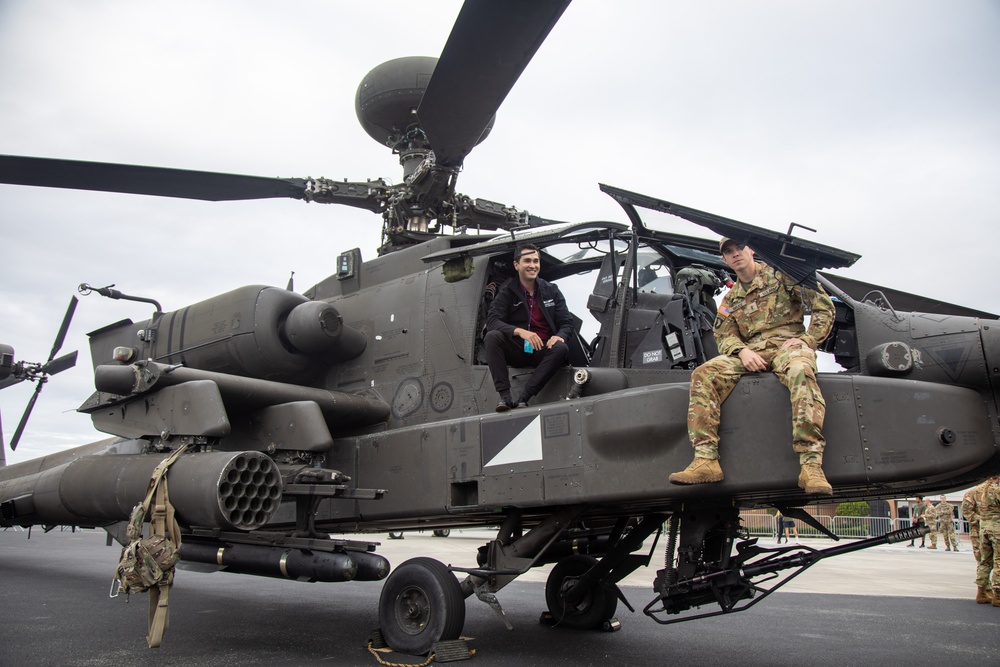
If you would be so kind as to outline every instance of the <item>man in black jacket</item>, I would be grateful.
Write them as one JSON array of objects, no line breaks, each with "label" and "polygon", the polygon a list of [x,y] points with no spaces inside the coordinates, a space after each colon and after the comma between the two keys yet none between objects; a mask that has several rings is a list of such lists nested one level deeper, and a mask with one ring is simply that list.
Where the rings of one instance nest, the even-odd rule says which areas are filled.
[{"label": "man in black jacket", "polygon": [[[540,252],[534,245],[522,244],[515,249],[514,269],[518,273],[504,284],[491,304],[487,319],[487,332],[485,338],[485,354],[500,401],[495,410],[502,412],[514,407],[527,407],[528,402],[568,359],[569,349],[566,341],[572,333],[573,322],[564,298],[557,286],[537,277],[540,271]],[[521,367],[532,366],[535,370],[516,403],[512,401],[508,365]]]}]

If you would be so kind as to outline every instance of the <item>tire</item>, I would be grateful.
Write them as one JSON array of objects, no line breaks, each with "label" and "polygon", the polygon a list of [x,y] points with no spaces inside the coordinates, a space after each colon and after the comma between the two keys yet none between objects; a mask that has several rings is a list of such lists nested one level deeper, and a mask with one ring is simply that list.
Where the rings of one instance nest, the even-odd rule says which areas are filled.
[{"label": "tire", "polygon": [[584,555],[574,555],[559,561],[553,568],[546,582],[545,597],[550,613],[555,617],[555,625],[575,629],[594,629],[600,627],[604,621],[613,617],[617,607],[618,599],[613,588],[599,583],[584,595],[580,602],[568,608],[561,594],[569,589],[577,579],[593,567],[598,562],[595,558]]},{"label": "tire", "polygon": [[413,655],[426,655],[436,641],[456,639],[460,636],[465,621],[465,600],[459,582],[443,563],[430,558],[421,557],[408,560],[393,570],[384,584],[379,603],[379,622],[382,635],[388,646],[398,652]]},{"label": "tire", "polygon": [[450,529],[435,529],[432,534],[436,537],[448,537],[450,534]]},{"label": "tire", "polygon": [[403,539],[403,531],[389,531],[388,535],[390,539]]}]

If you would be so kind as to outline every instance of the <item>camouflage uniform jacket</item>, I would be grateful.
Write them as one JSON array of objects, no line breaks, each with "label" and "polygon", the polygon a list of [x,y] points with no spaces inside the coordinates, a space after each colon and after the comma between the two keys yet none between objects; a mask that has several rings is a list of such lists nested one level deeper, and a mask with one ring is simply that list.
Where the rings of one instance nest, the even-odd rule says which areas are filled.
[{"label": "camouflage uniform jacket", "polygon": [[980,515],[980,505],[983,503],[982,496],[986,486],[986,481],[969,490],[965,494],[961,505],[962,513],[965,519],[969,521],[970,529],[970,534],[978,534],[979,530]]},{"label": "camouflage uniform jacket", "polygon": [[931,504],[925,504],[923,516],[925,523],[934,531],[936,527],[938,519],[935,505]]},{"label": "camouflage uniform jacket", "polygon": [[942,501],[934,508],[934,512],[939,523],[939,526],[943,532],[948,524],[954,525],[954,505],[946,501]]},{"label": "camouflage uniform jacket", "polygon": [[991,478],[984,483],[984,488],[982,494],[982,503],[979,508],[980,524],[980,530],[981,534],[989,533],[993,535],[1000,535],[1000,481],[996,478]]},{"label": "camouflage uniform jacket", "polygon": [[[753,281],[748,285],[738,282],[723,298],[715,324],[714,333],[720,354],[728,356],[736,355],[745,346],[758,353],[769,345],[776,346],[791,338],[799,338],[814,351],[829,334],[834,322],[835,311],[832,301],[822,290],[816,291],[795,284],[792,280],[763,263],[757,262]],[[804,326],[805,306],[811,304],[811,318],[808,332]]]},{"label": "camouflage uniform jacket", "polygon": [[912,515],[913,519],[912,524],[915,525],[923,518],[926,523],[926,517],[924,516],[927,509],[923,503],[918,503],[913,507],[912,511]]}]

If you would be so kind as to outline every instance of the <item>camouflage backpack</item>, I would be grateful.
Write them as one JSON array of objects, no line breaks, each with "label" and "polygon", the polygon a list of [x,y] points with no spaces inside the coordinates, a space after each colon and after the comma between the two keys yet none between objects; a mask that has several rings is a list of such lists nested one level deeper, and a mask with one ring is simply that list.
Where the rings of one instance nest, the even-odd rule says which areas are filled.
[{"label": "camouflage backpack", "polygon": [[141,529],[144,513],[141,503],[133,511],[129,527],[129,536],[132,541],[124,547],[116,572],[116,577],[120,584],[120,591],[127,594],[145,592],[151,587],[166,583],[172,583],[173,569],[179,559],[179,551],[172,541],[163,535],[153,535],[146,538],[136,539],[132,538],[132,527],[137,521]]},{"label": "camouflage backpack", "polygon": [[[159,646],[168,623],[167,607],[175,566],[178,561],[181,538],[173,507],[169,501],[166,474],[168,469],[186,449],[186,444],[173,452],[157,466],[150,480],[145,499],[133,509],[126,532],[129,543],[123,548],[115,576],[119,592],[132,593],[149,592],[149,633],[146,641],[151,649]],[[142,534],[144,521],[151,505],[154,509],[150,518],[150,536],[143,538]]]}]

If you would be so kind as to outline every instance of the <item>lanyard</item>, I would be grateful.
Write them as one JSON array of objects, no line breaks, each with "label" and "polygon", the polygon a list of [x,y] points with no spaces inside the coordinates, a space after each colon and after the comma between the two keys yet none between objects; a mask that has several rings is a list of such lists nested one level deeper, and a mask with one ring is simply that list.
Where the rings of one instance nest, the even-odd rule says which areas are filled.
[{"label": "lanyard", "polygon": [[533,312],[534,303],[534,299],[533,294],[528,294],[527,290],[522,286],[522,290],[525,299],[528,303],[529,316],[528,321],[528,326],[527,328],[530,333],[531,330],[531,324]]}]

